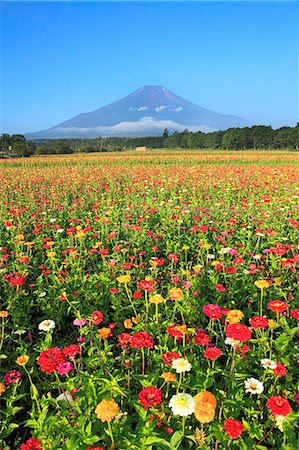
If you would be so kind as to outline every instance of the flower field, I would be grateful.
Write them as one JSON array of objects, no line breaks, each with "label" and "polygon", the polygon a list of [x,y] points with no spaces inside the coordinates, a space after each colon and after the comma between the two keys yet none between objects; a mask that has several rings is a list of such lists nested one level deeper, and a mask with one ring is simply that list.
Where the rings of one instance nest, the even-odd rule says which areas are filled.
[{"label": "flower field", "polygon": [[219,449],[298,450],[299,358],[299,273],[299,155],[280,152],[207,152],[97,155],[36,158],[2,161],[0,168],[0,450],[155,450]]}]

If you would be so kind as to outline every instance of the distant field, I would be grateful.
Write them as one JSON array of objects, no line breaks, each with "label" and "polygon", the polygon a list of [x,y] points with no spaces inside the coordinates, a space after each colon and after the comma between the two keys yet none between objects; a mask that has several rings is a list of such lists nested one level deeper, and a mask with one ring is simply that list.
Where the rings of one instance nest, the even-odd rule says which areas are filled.
[{"label": "distant field", "polygon": [[73,165],[80,165],[123,164],[129,165],[156,164],[161,165],[172,164],[189,165],[198,164],[203,165],[218,164],[222,165],[255,164],[261,165],[290,164],[298,165],[299,161],[299,152],[289,150],[287,151],[276,150],[258,151],[254,150],[250,151],[246,150],[242,151],[212,150],[183,150],[162,149],[160,150],[148,150],[141,153],[133,151],[106,153],[80,153],[69,155],[59,155],[43,156],[9,160],[0,160],[0,167],[33,167]]}]

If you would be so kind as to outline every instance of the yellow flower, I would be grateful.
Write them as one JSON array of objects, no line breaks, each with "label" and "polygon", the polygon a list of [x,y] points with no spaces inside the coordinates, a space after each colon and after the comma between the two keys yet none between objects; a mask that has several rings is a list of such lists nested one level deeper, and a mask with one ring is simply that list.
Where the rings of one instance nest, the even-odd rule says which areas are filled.
[{"label": "yellow flower", "polygon": [[216,405],[216,399],[214,395],[209,391],[203,390],[194,397],[195,401],[195,409],[194,413],[197,420],[202,423],[208,423],[213,421],[215,415]]},{"label": "yellow flower", "polygon": [[132,317],[132,322],[135,324],[137,324],[140,319],[141,315],[139,313],[136,317]]},{"label": "yellow flower", "polygon": [[232,310],[228,312],[226,316],[226,320],[231,324],[239,323],[244,317],[244,314],[239,310]]},{"label": "yellow flower", "polygon": [[197,428],[196,428],[195,432],[194,437],[199,447],[200,447],[204,444],[206,437],[205,432]]},{"label": "yellow flower", "polygon": [[268,281],[264,280],[256,280],[254,284],[260,289],[265,289],[269,287],[270,285],[270,283]]},{"label": "yellow flower", "polygon": [[76,237],[79,238],[81,238],[85,236],[85,232],[83,231],[79,231],[76,233]]},{"label": "yellow flower", "polygon": [[203,248],[208,249],[212,248],[211,247],[211,244],[206,243],[206,244],[203,245]]},{"label": "yellow flower", "polygon": [[176,287],[172,288],[168,291],[168,294],[171,300],[181,300],[183,296],[183,290],[180,288],[174,288]]},{"label": "yellow flower", "polygon": [[177,382],[177,378],[176,375],[170,372],[164,372],[163,374],[162,372],[161,378],[165,380],[167,382]]},{"label": "yellow flower", "polygon": [[5,310],[1,310],[3,311],[0,311],[0,317],[4,318],[8,317],[9,313],[9,312]]},{"label": "yellow flower", "polygon": [[56,256],[56,252],[54,251],[49,251],[48,253],[47,251],[47,255],[50,259],[51,258]]},{"label": "yellow flower", "polygon": [[117,277],[117,281],[120,283],[129,283],[131,280],[131,276],[129,275],[124,275]]},{"label": "yellow flower", "polygon": [[17,240],[23,240],[24,239],[24,235],[22,234],[18,234],[16,237]]},{"label": "yellow flower", "polygon": [[4,384],[2,383],[0,383],[0,396],[5,392],[6,388]]},{"label": "yellow flower", "polygon": [[16,364],[20,365],[21,366],[25,366],[29,360],[31,358],[27,355],[23,355],[19,357],[15,360]]},{"label": "yellow flower", "polygon": [[277,322],[275,320],[271,319],[268,320],[268,325],[270,328],[274,328],[277,324]]},{"label": "yellow flower", "polygon": [[182,247],[182,250],[189,250],[190,247],[185,245]]},{"label": "yellow flower", "polygon": [[150,296],[149,301],[150,303],[157,304],[165,302],[165,300],[160,294],[156,294],[152,296]]},{"label": "yellow flower", "polygon": [[193,268],[194,272],[196,273],[200,273],[200,272],[203,267],[203,265],[195,265]]},{"label": "yellow flower", "polygon": [[102,400],[97,406],[95,410],[96,415],[98,419],[99,419],[103,422],[111,422],[114,418],[119,412],[119,408],[117,403],[113,400]]}]

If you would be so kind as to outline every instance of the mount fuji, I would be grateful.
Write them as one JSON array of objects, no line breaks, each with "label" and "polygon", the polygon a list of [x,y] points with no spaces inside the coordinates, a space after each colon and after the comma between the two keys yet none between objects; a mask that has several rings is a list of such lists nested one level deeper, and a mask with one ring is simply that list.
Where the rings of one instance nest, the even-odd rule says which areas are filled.
[{"label": "mount fuji", "polygon": [[101,108],[91,112],[82,113],[49,129],[25,135],[29,138],[64,138],[108,136],[150,136],[161,135],[166,128],[170,132],[186,130],[207,132],[227,129],[231,127],[243,127],[251,125],[248,121],[238,116],[221,114],[215,112],[194,104],[180,97],[162,86],[144,86],[125,97]]}]

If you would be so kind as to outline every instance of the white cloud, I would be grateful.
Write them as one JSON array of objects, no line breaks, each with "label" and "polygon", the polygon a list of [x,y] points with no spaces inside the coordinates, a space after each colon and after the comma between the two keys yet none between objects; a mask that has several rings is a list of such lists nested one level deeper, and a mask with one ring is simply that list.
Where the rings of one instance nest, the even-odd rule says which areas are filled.
[{"label": "white cloud", "polygon": [[169,107],[165,105],[161,105],[161,106],[155,108],[156,113],[157,112],[160,112],[168,108]]},{"label": "white cloud", "polygon": [[146,106],[141,106],[136,110],[139,111],[144,111],[148,109],[148,107]]},{"label": "white cloud", "polygon": [[178,107],[173,109],[170,111],[181,112],[183,109],[183,107]]},{"label": "white cloud", "polygon": [[80,134],[91,134],[91,133],[107,135],[129,134],[134,133],[149,133],[155,131],[163,130],[166,128],[173,130],[182,131],[188,128],[189,131],[196,131],[200,130],[205,132],[214,131],[214,129],[206,125],[190,126],[181,124],[170,120],[156,120],[150,116],[146,116],[135,122],[124,121],[112,126],[86,127],[87,128],[71,127],[61,127],[55,128],[55,132],[71,133]]}]

